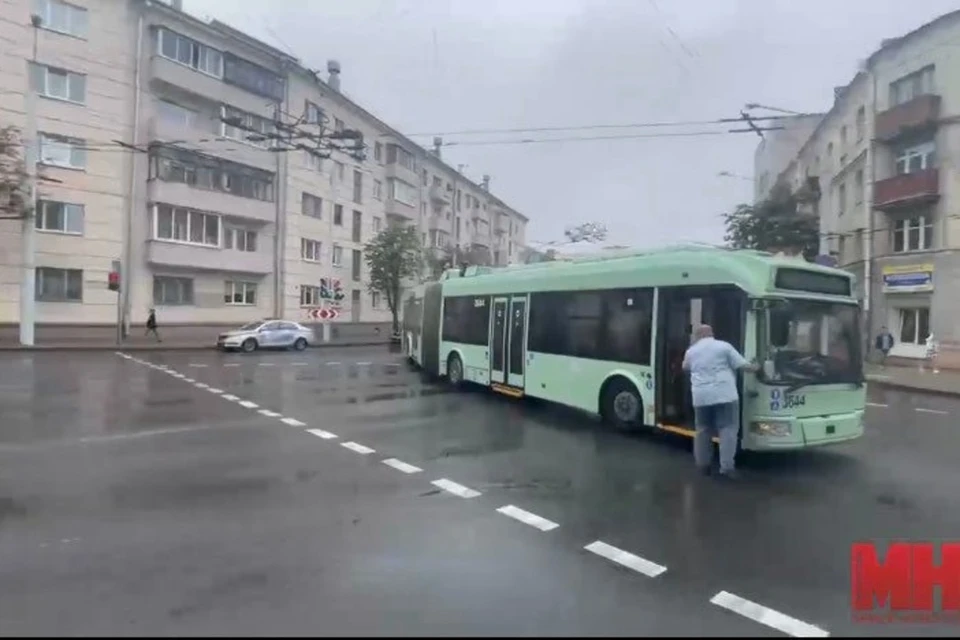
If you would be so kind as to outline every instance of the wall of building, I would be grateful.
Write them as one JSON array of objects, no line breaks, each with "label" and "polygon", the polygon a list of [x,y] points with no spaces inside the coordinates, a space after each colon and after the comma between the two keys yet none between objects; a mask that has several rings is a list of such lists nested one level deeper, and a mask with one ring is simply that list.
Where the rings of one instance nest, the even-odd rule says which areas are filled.
[{"label": "wall of building", "polygon": [[784,129],[767,132],[755,151],[754,164],[754,203],[766,199],[778,178],[789,166],[822,118],[823,114],[785,117],[765,122],[764,126],[780,126]]}]

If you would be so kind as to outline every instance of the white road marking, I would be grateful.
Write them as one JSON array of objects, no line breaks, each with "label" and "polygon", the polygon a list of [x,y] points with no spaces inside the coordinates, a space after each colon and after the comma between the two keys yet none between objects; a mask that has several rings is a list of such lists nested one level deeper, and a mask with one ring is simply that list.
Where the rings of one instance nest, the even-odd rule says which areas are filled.
[{"label": "white road marking", "polygon": [[341,446],[353,451],[362,455],[367,455],[375,452],[375,450],[355,442],[350,441],[341,443]]},{"label": "white road marking", "polygon": [[430,482],[431,484],[452,494],[464,498],[472,498],[481,495],[481,493],[469,488],[444,478]]},{"label": "white road marking", "polygon": [[241,365],[238,363],[227,363],[222,366],[226,367],[238,367]]},{"label": "white road marking", "polygon": [[329,440],[330,439],[335,439],[339,436],[330,432],[318,429],[308,429],[307,431],[312,434],[323,439]]},{"label": "white road marking", "polygon": [[543,531],[549,531],[558,527],[558,524],[519,508],[512,505],[508,505],[497,509],[498,512],[512,518]]},{"label": "white road marking", "polygon": [[229,401],[238,401],[241,399],[240,398],[234,395],[230,394],[223,394],[221,397]]},{"label": "white road marking", "polygon": [[816,637],[823,638],[831,636],[828,631],[786,615],[777,611],[722,590],[710,599],[711,603],[767,626],[778,630],[792,637]]},{"label": "white road marking", "polygon": [[946,415],[949,413],[946,411],[929,409],[917,407],[914,411],[942,415]]},{"label": "white road marking", "polygon": [[265,416],[273,418],[280,417],[282,414],[269,410],[265,409],[261,409],[257,412]]},{"label": "white road marking", "polygon": [[359,366],[368,366],[372,364],[373,363],[367,362],[357,362],[356,365]]},{"label": "white road marking", "polygon": [[307,366],[310,364],[307,362],[295,362],[291,363],[291,366]]},{"label": "white road marking", "polygon": [[602,557],[652,578],[657,576],[665,572],[667,568],[638,556],[598,540],[585,546],[584,549]]},{"label": "white road marking", "polygon": [[386,459],[381,462],[386,465],[408,474],[418,473],[423,471],[422,469],[394,458]]},{"label": "white road marking", "polygon": [[340,362],[327,362],[326,364],[329,366],[337,366],[341,364]]},{"label": "white road marking", "polygon": [[291,426],[300,427],[306,426],[306,423],[300,421],[293,418],[282,418],[280,421]]},{"label": "white road marking", "polygon": [[868,406],[882,408],[887,408],[889,404],[867,402],[866,405]]},{"label": "white road marking", "polygon": [[200,389],[209,389],[209,385],[206,384],[201,382],[194,382],[195,386]]},{"label": "white road marking", "polygon": [[186,377],[182,374],[175,371],[171,371],[169,372],[171,376],[180,379],[182,379]]},{"label": "white road marking", "polygon": [[253,409],[258,408],[258,404],[251,401],[243,400],[242,400],[238,403],[242,406],[249,409]]},{"label": "white road marking", "polygon": [[265,366],[263,367],[270,366],[275,366],[275,363],[271,362],[261,362],[260,361],[259,366]]},{"label": "white road marking", "polygon": [[215,394],[222,394],[223,390],[217,388],[211,387],[210,386],[207,390],[212,393]]},{"label": "white road marking", "polygon": [[207,364],[199,363],[191,363],[187,366],[198,368],[204,368],[208,366]]}]

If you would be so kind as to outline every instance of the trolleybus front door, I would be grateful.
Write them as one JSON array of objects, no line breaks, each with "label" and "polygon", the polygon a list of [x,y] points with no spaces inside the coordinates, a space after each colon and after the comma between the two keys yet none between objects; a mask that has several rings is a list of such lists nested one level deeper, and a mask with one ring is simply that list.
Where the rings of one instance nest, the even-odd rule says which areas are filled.
[{"label": "trolleybus front door", "polygon": [[494,298],[492,308],[493,319],[491,333],[490,358],[490,384],[506,384],[507,355],[507,336],[508,332],[507,311],[508,302],[507,298]]},{"label": "trolleybus front door", "polygon": [[520,389],[524,388],[525,346],[526,306],[526,296],[512,298],[510,302],[510,313],[508,342],[507,375],[507,381],[509,385]]}]

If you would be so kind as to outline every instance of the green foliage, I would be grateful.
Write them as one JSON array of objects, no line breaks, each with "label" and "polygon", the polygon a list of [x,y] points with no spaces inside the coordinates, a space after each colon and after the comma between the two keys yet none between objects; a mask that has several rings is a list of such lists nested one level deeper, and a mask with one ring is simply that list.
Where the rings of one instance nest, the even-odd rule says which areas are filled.
[{"label": "green foliage", "polygon": [[487,266],[491,264],[490,251],[477,245],[467,247],[456,246],[425,251],[425,261],[429,276],[437,280],[444,271],[451,268],[467,266]]},{"label": "green foliage", "polygon": [[389,225],[365,245],[364,253],[369,269],[369,287],[372,292],[376,292],[383,296],[391,312],[394,332],[399,331],[399,307],[403,281],[416,278],[420,275],[423,259],[418,230],[412,226],[398,225]]},{"label": "green foliage", "polygon": [[19,129],[13,126],[2,126],[0,130],[0,218],[20,218],[32,216],[34,206],[30,203],[28,177],[22,152],[22,142]]},{"label": "green foliage", "polygon": [[798,212],[798,198],[783,187],[776,187],[768,199],[756,205],[741,204],[732,212],[723,215],[726,231],[724,239],[731,247],[738,249],[750,249],[773,252],[792,251],[801,253],[808,260],[812,260],[819,252],[819,222],[816,216]]}]

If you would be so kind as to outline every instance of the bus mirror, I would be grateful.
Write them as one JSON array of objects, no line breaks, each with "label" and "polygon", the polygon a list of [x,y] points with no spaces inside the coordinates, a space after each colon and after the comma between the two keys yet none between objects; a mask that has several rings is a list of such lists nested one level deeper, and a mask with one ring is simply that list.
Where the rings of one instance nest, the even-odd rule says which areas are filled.
[{"label": "bus mirror", "polygon": [[790,318],[789,314],[782,310],[772,309],[769,314],[769,332],[771,345],[775,347],[784,347],[789,343],[790,325]]}]

